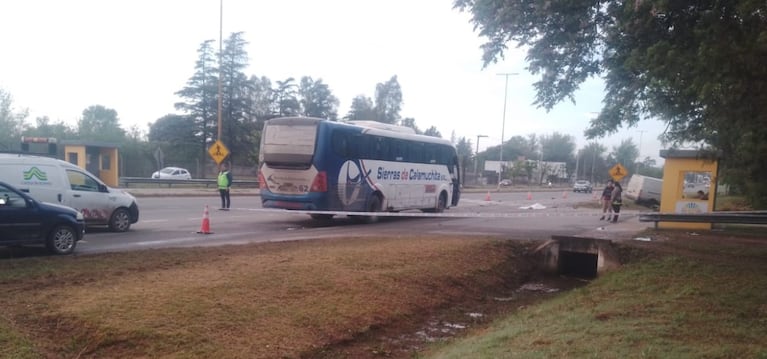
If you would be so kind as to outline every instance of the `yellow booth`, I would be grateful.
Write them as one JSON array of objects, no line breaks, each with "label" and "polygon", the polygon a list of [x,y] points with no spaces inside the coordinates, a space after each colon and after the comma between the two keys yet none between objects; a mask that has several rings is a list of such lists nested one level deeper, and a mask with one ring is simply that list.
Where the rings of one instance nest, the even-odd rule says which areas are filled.
[{"label": "yellow booth", "polygon": [[71,141],[62,141],[64,149],[64,160],[80,167],[97,176],[106,184],[111,187],[119,187],[118,160],[119,159],[117,145],[106,143]]},{"label": "yellow booth", "polygon": [[[718,169],[718,157],[711,152],[692,150],[670,150],[660,150],[660,156],[665,159],[660,209],[661,213],[695,214],[711,212],[714,210]],[[659,222],[658,228],[685,229],[711,229],[711,223]]]}]

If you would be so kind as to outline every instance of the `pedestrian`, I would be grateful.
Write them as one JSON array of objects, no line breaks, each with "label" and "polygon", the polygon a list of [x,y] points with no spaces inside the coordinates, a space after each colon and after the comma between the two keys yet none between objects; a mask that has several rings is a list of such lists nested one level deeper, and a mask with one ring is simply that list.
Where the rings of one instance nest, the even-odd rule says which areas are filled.
[{"label": "pedestrian", "polygon": [[230,173],[228,164],[224,162],[220,166],[220,170],[218,176],[217,182],[221,200],[221,206],[220,210],[229,210],[230,206],[230,189],[233,179],[231,172]]},{"label": "pedestrian", "polygon": [[604,220],[606,217],[609,221],[612,213],[611,199],[613,188],[613,181],[609,179],[604,189],[600,198],[602,206],[602,217],[598,220]]},{"label": "pedestrian", "polygon": [[612,192],[610,201],[612,206],[612,209],[614,214],[612,220],[613,224],[617,222],[622,204],[622,186],[618,181],[614,182],[614,187]]}]

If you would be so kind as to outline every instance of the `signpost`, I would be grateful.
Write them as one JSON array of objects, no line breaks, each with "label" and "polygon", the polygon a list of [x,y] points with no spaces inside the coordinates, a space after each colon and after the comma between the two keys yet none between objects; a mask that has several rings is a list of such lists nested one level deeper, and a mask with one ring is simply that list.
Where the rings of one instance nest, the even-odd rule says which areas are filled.
[{"label": "signpost", "polygon": [[608,173],[615,181],[619,181],[623,178],[628,174],[625,168],[619,163],[618,163],[610,169]]},{"label": "signpost", "polygon": [[228,157],[229,151],[227,147],[218,139],[214,144],[209,147],[208,152],[214,161],[219,165]]}]

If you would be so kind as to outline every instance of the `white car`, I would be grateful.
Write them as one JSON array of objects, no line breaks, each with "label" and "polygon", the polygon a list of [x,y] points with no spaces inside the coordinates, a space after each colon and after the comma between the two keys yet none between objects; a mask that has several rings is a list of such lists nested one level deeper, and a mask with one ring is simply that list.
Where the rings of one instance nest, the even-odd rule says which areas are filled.
[{"label": "white car", "polygon": [[184,180],[188,180],[192,179],[191,175],[188,170],[183,168],[173,167],[167,167],[155,172],[151,175],[153,179],[169,179]]}]

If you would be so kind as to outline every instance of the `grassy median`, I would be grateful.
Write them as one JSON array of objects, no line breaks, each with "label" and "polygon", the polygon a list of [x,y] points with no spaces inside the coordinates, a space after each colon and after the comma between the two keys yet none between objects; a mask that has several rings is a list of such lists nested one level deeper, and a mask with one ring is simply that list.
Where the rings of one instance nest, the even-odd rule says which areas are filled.
[{"label": "grassy median", "polygon": [[[531,300],[522,298],[516,288],[537,276],[529,253],[539,242],[485,238],[416,237],[337,239],[208,248],[159,250],[101,255],[10,259],[0,261],[0,307],[0,358],[105,358],[110,357],[183,358],[362,358],[366,357],[507,358],[591,357],[602,358],[643,357],[691,357],[754,358],[767,357],[767,241],[762,234],[731,236],[719,233],[653,232],[654,241],[625,243],[618,248],[627,265],[576,289]],[[422,338],[423,327],[438,326],[441,331],[462,326],[442,338]],[[484,319],[468,318],[477,311]]]}]

